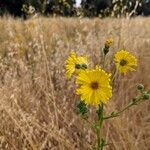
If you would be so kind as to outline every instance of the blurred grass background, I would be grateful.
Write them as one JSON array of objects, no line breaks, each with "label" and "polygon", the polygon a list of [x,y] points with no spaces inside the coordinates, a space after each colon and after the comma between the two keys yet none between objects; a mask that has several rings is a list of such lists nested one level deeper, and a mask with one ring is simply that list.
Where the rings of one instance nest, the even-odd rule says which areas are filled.
[{"label": "blurred grass background", "polygon": [[[100,19],[60,18],[45,18],[41,17],[24,21],[18,19],[14,19],[10,17],[4,17],[0,19],[0,109],[0,149],[5,150],[23,150],[27,149],[40,150],[84,150],[89,149],[95,142],[95,135],[89,125],[76,114],[75,109],[75,105],[79,98],[75,93],[74,79],[67,81],[64,75],[65,71],[64,66],[65,61],[71,50],[75,50],[79,54],[88,56],[91,67],[100,63],[100,50],[103,46],[106,39],[110,37],[114,39],[114,43],[107,58],[108,62],[108,72],[112,67],[112,61],[114,53],[120,49],[124,49],[133,53],[138,59],[138,66],[137,71],[124,75],[119,75],[116,81],[113,97],[108,103],[106,108],[107,113],[111,112],[115,109],[119,110],[125,105],[129,103],[130,99],[137,94],[136,87],[136,83],[142,83],[149,89],[150,73],[149,61],[150,55],[150,19],[148,18],[122,19]],[[150,104],[147,102],[134,107],[124,113],[121,117],[112,119],[108,121],[104,124],[104,134],[110,145],[106,147],[106,150],[150,150],[150,117],[149,113],[150,109]],[[92,113],[90,119],[92,119]]]}]

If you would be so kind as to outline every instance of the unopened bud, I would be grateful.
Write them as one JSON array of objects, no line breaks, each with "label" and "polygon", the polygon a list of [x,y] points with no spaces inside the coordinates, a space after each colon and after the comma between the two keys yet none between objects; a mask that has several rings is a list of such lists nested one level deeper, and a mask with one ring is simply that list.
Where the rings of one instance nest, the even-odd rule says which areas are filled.
[{"label": "unopened bud", "polygon": [[144,90],[144,86],[142,84],[138,84],[137,89],[141,91],[142,90]]},{"label": "unopened bud", "polygon": [[109,39],[107,39],[105,43],[105,47],[110,47],[113,43],[113,39],[111,38]]},{"label": "unopened bud", "polygon": [[75,68],[77,69],[81,69],[82,66],[79,64],[75,64]]},{"label": "unopened bud", "polygon": [[150,99],[150,94],[147,93],[143,95],[143,99],[148,100]]},{"label": "unopened bud", "polygon": [[87,69],[87,65],[86,64],[82,64],[82,68],[85,69]]},{"label": "unopened bud", "polygon": [[109,51],[109,47],[105,47],[103,50],[104,55],[106,55]]}]

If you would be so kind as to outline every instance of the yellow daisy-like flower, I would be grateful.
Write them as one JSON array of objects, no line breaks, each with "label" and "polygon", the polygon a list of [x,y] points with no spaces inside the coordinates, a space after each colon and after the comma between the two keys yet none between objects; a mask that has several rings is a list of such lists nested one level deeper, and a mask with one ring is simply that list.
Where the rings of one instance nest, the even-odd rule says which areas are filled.
[{"label": "yellow daisy-like flower", "polygon": [[113,39],[111,38],[106,40],[105,45],[106,47],[110,47],[113,43]]},{"label": "yellow daisy-like flower", "polygon": [[106,103],[107,100],[112,97],[112,88],[110,84],[110,77],[111,75],[107,73],[103,70],[99,68],[95,68],[97,69],[89,70],[88,69],[86,70],[81,72],[77,77],[77,83],[81,85],[80,86],[77,90],[77,94],[81,96],[81,100],[88,104],[97,105],[102,103]]},{"label": "yellow daisy-like flower", "polygon": [[66,61],[65,70],[66,68],[66,76],[69,80],[74,72],[75,73],[77,74],[81,72],[81,70],[87,69],[88,63],[87,57],[83,56],[78,57],[75,52],[71,52],[71,54]]},{"label": "yellow daisy-like flower", "polygon": [[135,69],[133,68],[137,66],[137,59],[132,55],[128,52],[124,50],[122,50],[118,52],[115,54],[115,56],[114,60],[117,68],[121,73],[125,73],[129,71],[134,71]]}]

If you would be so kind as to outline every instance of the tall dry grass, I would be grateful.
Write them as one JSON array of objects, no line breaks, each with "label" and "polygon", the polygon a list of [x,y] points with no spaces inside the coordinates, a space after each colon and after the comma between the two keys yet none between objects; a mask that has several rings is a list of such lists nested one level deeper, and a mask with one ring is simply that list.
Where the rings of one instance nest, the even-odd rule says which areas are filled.
[{"label": "tall dry grass", "polygon": [[[76,150],[84,150],[89,149],[91,145],[95,143],[95,135],[89,126],[76,113],[74,107],[78,98],[74,92],[74,79],[68,82],[64,76],[64,63],[71,50],[74,50],[80,54],[87,54],[92,66],[99,63],[100,49],[103,45],[104,41],[109,37],[114,38],[114,45],[108,57],[108,62],[111,64],[111,60],[114,53],[119,49],[125,49],[134,53],[138,59],[138,68],[136,72],[130,73],[126,76],[120,75],[116,82],[113,97],[108,103],[107,108],[107,114],[115,109],[120,109],[129,102],[132,97],[136,95],[136,83],[142,83],[149,89],[150,73],[150,69],[149,65],[150,61],[150,19],[138,18],[129,20],[123,19],[106,19],[102,20],[98,19],[52,18],[39,18],[26,21],[16,20],[8,17],[0,19],[0,149],[5,150]],[[121,117],[112,119],[108,121],[104,124],[104,134],[110,145],[105,149],[110,150],[150,150],[150,104],[145,102],[126,111]],[[108,71],[109,69],[113,66],[108,64]]]}]

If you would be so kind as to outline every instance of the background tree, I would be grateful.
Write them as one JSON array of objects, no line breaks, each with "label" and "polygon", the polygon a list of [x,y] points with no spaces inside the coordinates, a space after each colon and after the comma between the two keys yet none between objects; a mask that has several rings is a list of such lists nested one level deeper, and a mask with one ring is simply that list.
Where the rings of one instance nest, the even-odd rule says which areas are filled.
[{"label": "background tree", "polygon": [[146,16],[150,15],[150,0],[82,0],[81,3],[81,7],[80,9],[75,7],[76,0],[0,0],[0,15],[2,15],[8,13],[14,16],[22,16],[26,17],[28,15],[32,14],[32,12],[37,13],[39,13],[43,15],[51,15],[56,14],[54,15],[69,16],[78,16],[78,13],[84,16],[93,17],[97,16],[104,17],[114,17],[133,16],[142,15]]},{"label": "background tree", "polygon": [[49,0],[48,3],[45,13],[48,14],[53,14],[65,16],[73,16],[75,13],[75,0]]},{"label": "background tree", "polygon": [[93,1],[89,0],[82,0],[81,5],[82,8],[85,16],[97,16],[103,12],[101,11],[103,11],[108,8],[111,7],[112,1],[113,0],[91,0]]},{"label": "background tree", "polygon": [[81,5],[82,11],[84,16],[89,16],[87,17],[94,16],[96,15],[95,2],[97,0],[91,0],[93,1],[89,0],[83,0],[81,1]]},{"label": "background tree", "polygon": [[22,6],[22,4],[25,3],[25,0],[0,0],[0,11],[1,15],[5,13],[9,13],[14,16],[22,16],[23,14],[22,10],[21,12]]}]

